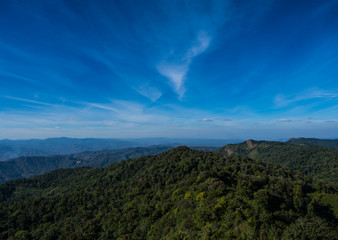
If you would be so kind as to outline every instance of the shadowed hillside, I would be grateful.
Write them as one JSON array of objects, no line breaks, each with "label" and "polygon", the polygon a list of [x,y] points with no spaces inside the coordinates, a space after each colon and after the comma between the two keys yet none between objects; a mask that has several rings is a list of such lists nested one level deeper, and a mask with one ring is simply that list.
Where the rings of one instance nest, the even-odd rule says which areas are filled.
[{"label": "shadowed hillside", "polygon": [[83,166],[100,167],[122,160],[130,159],[142,156],[157,154],[173,148],[169,146],[153,146],[144,148],[140,147],[136,148],[129,148],[114,150],[90,151],[68,155],[59,155],[47,157],[40,156],[22,157],[7,161],[0,162],[0,183],[6,181],[14,179],[31,177],[37,175],[61,168],[70,168]]}]

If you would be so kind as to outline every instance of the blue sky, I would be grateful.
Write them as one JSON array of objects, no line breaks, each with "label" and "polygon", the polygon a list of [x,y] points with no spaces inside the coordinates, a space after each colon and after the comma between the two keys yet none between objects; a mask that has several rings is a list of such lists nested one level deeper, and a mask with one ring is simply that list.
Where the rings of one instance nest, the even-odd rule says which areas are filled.
[{"label": "blue sky", "polygon": [[302,136],[323,138],[338,137],[338,1],[290,0],[221,1],[147,0],[100,1],[74,0],[24,1],[0,1],[0,138],[16,139],[58,137],[101,137],[120,138],[159,137],[182,138],[235,138],[276,139]]}]

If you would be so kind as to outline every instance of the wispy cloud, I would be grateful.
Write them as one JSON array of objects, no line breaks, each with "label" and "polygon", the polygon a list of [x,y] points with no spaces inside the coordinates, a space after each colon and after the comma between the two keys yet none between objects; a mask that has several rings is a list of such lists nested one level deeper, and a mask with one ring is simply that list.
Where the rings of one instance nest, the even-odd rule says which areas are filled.
[{"label": "wispy cloud", "polygon": [[188,73],[191,62],[194,58],[204,52],[208,48],[210,44],[211,38],[205,31],[200,31],[190,47],[185,53],[182,58],[178,59],[177,62],[164,62],[158,65],[158,69],[159,73],[169,79],[170,83],[174,90],[178,95],[180,100],[182,98],[185,92],[184,82],[187,73]]},{"label": "wispy cloud", "polygon": [[288,95],[279,94],[275,97],[274,101],[276,106],[279,107],[284,107],[297,102],[306,100],[315,99],[317,99],[338,100],[338,93],[325,91],[323,90],[315,89],[312,89],[305,91],[296,95]]},{"label": "wispy cloud", "polygon": [[213,120],[211,119],[204,118],[197,121],[201,122],[213,122]]},{"label": "wispy cloud", "polygon": [[204,52],[209,46],[211,39],[211,37],[204,31],[200,31],[198,34],[197,38],[194,43],[190,48],[187,53],[185,57],[185,60],[189,63],[191,62],[192,58],[193,58]]},{"label": "wispy cloud", "polygon": [[38,81],[34,79],[18,74],[5,71],[0,69],[0,75],[7,77],[8,77],[21,80],[31,83],[37,83]]},{"label": "wispy cloud", "polygon": [[32,103],[40,105],[49,106],[55,106],[55,104],[52,104],[44,102],[34,100],[21,98],[10,96],[4,96],[5,98],[19,101],[24,102]]},{"label": "wispy cloud", "polygon": [[147,98],[154,102],[159,99],[162,95],[162,94],[157,88],[148,86],[142,86],[138,88],[135,88],[136,91]]},{"label": "wispy cloud", "polygon": [[170,84],[173,88],[174,91],[178,94],[179,98],[182,98],[184,94],[185,90],[183,84],[184,78],[188,70],[188,65],[186,64],[179,65],[175,64],[170,64],[166,63],[158,67],[159,72],[164,76],[170,80]]},{"label": "wispy cloud", "polygon": [[[151,125],[154,124],[167,123],[169,119],[165,114],[161,114],[143,104],[137,103],[139,102],[120,100],[110,100],[110,102],[104,103],[90,103],[86,102],[82,104],[88,109],[88,115],[96,115],[95,119],[103,119],[99,122],[105,125],[116,125],[117,123],[130,124],[147,124]],[[105,110],[106,114],[105,114],[93,109],[98,109]]]},{"label": "wispy cloud", "polygon": [[90,107],[94,107],[95,108],[107,110],[115,112],[117,112],[119,111],[115,108],[101,104],[93,103],[88,103],[86,104]]}]

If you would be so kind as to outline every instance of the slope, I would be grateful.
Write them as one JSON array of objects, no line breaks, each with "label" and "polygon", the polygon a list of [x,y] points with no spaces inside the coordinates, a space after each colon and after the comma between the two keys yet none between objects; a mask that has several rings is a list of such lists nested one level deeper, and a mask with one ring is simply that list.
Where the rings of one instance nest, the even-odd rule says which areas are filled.
[{"label": "slope", "polygon": [[218,151],[227,156],[239,155],[240,156],[247,156],[253,159],[289,167],[294,170],[299,171],[305,174],[329,181],[335,184],[338,184],[338,150],[330,148],[311,145],[302,145],[287,143],[264,141],[259,141],[249,140],[239,144],[229,144]]},{"label": "slope", "polygon": [[338,149],[338,139],[325,139],[307,138],[292,138],[288,140],[287,143],[297,144],[302,145],[300,144],[313,145],[325,147],[328,147]]},{"label": "slope", "polygon": [[87,168],[61,169],[37,177],[12,181],[0,185],[0,239],[27,239],[207,239],[299,239],[337,239],[336,220],[329,209],[312,195],[319,193],[337,195],[336,190],[328,185],[322,186],[303,176],[288,169],[253,161],[247,158],[225,157],[215,153],[192,150],[186,147],[180,147],[160,154],[124,161],[99,169]]}]

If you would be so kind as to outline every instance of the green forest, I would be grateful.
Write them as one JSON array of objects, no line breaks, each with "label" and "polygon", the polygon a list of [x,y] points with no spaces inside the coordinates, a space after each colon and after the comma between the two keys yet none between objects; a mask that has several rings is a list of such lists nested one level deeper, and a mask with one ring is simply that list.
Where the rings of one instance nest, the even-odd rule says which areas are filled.
[{"label": "green forest", "polygon": [[68,169],[61,169],[42,175],[27,179],[21,179],[7,182],[0,185],[0,239],[7,239],[338,239],[337,226],[338,214],[337,210],[338,194],[334,185],[323,180],[304,175],[291,169],[237,155],[225,156],[217,152],[208,152],[193,150],[186,147],[179,147],[157,155],[122,161],[103,168],[84,167]]},{"label": "green forest", "polygon": [[246,156],[255,160],[259,160],[270,163],[288,167],[294,170],[310,176],[325,180],[337,185],[338,183],[338,149],[334,148],[334,144],[337,140],[308,139],[300,138],[298,139],[292,139],[285,143],[281,142],[263,141],[257,141],[251,140],[238,144],[230,144],[218,150],[220,153],[229,156]]},{"label": "green forest", "polygon": [[338,139],[326,139],[308,138],[304,138],[301,137],[297,138],[291,138],[286,142],[289,143],[301,145],[310,145],[327,147],[334,148],[338,149]]}]

